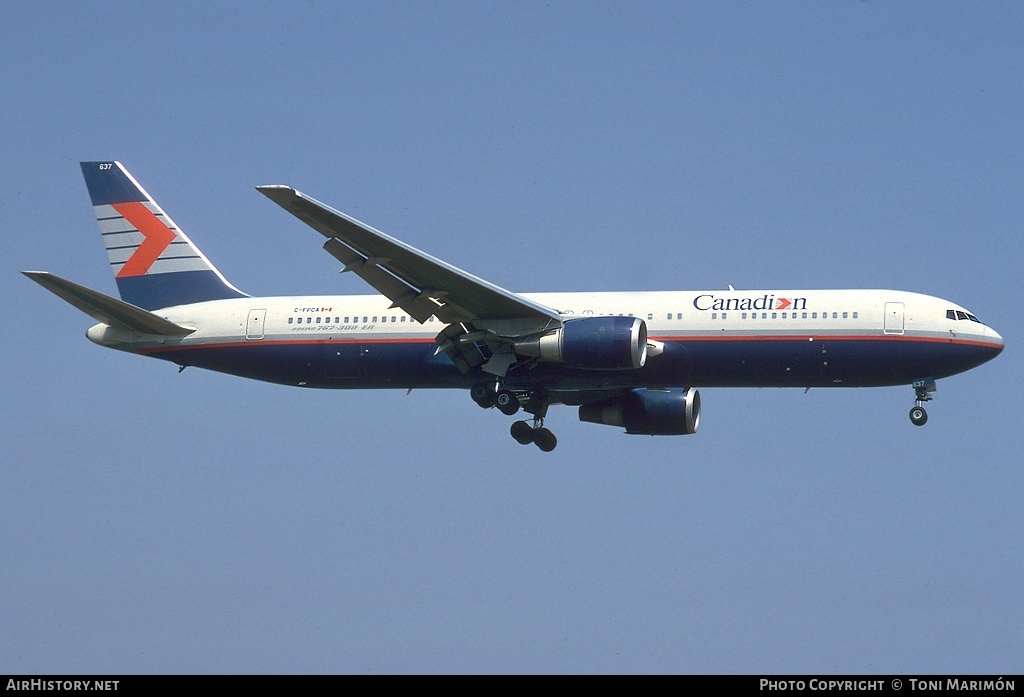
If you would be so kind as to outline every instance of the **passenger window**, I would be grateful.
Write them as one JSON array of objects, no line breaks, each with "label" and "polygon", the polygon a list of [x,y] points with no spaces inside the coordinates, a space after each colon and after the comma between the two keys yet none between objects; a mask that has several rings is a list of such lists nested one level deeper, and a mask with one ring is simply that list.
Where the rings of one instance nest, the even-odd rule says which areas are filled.
[{"label": "passenger window", "polygon": [[852,313],[852,317],[855,319],[858,318],[858,311],[857,313],[856,311]]},{"label": "passenger window", "polygon": [[647,317],[648,320],[653,320],[653,314],[651,313],[649,313]]},{"label": "passenger window", "polygon": [[681,320],[682,318],[682,313],[677,313],[677,319]]},{"label": "passenger window", "polygon": [[776,319],[778,313],[774,312],[772,314],[772,319]]},{"label": "passenger window", "polygon": [[294,318],[293,317],[289,317],[288,320],[288,324],[293,324],[294,320]]},{"label": "passenger window", "polygon": [[842,314],[842,318],[844,319],[848,318],[848,313],[844,311]]},{"label": "passenger window", "polygon": [[713,319],[717,319],[717,312],[713,312],[711,318]]},{"label": "passenger window", "polygon": [[747,314],[748,313],[744,312],[741,314],[741,318],[743,319],[747,319]]},{"label": "passenger window", "polygon": [[723,320],[727,318],[727,313],[723,312],[722,314],[722,318]]},{"label": "passenger window", "polygon": [[787,317],[787,313],[785,312],[783,312],[781,316],[784,319],[788,318]]}]

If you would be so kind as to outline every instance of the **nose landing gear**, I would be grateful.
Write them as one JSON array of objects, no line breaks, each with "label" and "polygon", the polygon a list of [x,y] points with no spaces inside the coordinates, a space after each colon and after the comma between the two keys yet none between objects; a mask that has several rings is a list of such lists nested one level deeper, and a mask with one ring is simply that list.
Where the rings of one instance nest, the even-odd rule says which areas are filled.
[{"label": "nose landing gear", "polygon": [[915,391],[915,406],[910,410],[909,415],[911,422],[917,426],[923,426],[929,418],[923,404],[933,399],[931,393],[935,392],[937,388],[934,380],[930,378],[920,380],[916,381],[911,384]]}]

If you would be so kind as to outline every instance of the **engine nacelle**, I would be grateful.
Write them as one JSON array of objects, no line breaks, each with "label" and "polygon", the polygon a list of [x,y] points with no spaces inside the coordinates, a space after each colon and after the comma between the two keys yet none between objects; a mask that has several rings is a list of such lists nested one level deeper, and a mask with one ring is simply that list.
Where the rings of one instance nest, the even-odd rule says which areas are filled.
[{"label": "engine nacelle", "polygon": [[517,340],[514,345],[515,352],[520,355],[535,357],[541,361],[561,363],[581,369],[604,370],[638,369],[644,366],[647,356],[647,329],[644,320],[632,317],[607,316],[571,319],[555,330]]},{"label": "engine nacelle", "polygon": [[633,391],[628,394],[579,406],[579,417],[581,421],[624,427],[627,433],[647,435],[679,435],[695,433],[699,425],[700,409],[700,397],[697,389],[675,389],[659,390],[642,388]]}]

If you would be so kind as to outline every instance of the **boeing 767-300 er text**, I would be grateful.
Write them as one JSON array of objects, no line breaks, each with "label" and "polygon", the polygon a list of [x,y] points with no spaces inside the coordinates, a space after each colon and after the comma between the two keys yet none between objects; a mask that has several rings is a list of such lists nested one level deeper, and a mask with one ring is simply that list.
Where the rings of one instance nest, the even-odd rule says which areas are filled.
[{"label": "boeing 767-300 er text", "polygon": [[818,290],[538,293],[512,293],[420,251],[288,187],[273,185],[256,189],[328,239],[323,248],[381,295],[251,297],[232,286],[118,161],[81,164],[121,301],[42,271],[24,274],[98,321],[86,334],[96,344],[173,362],[281,384],[338,389],[467,388],[476,404],[512,415],[523,409],[532,419],[513,422],[510,433],[516,441],[551,451],[557,439],[543,424],[550,404],[578,405],[580,420],[621,427],[631,434],[674,435],[694,433],[698,427],[701,401],[696,387],[854,387],[910,385],[916,390],[911,422],[923,426],[935,380],[971,369],[997,356],[1004,347],[1001,336],[960,305],[934,297],[894,290]]}]

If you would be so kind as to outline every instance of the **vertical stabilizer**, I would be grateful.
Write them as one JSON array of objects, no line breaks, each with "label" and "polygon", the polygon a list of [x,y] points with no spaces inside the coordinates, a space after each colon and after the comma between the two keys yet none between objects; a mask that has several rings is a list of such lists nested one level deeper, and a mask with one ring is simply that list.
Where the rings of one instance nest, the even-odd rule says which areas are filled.
[{"label": "vertical stabilizer", "polygon": [[230,284],[118,161],[105,162],[82,162],[81,166],[121,298],[126,302],[148,310],[211,300],[247,297]]}]

